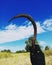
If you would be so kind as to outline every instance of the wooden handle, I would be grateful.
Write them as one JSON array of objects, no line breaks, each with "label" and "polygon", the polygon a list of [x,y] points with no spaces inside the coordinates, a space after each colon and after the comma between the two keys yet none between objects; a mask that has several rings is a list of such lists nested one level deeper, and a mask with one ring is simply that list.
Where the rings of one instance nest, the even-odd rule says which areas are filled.
[{"label": "wooden handle", "polygon": [[13,17],[8,21],[12,21],[12,20],[20,17],[24,17],[28,19],[29,19],[33,26],[34,30],[34,34],[33,43],[32,44],[34,48],[35,46],[35,44],[37,32],[37,27],[35,22],[31,16],[26,14],[20,14],[18,15]]}]

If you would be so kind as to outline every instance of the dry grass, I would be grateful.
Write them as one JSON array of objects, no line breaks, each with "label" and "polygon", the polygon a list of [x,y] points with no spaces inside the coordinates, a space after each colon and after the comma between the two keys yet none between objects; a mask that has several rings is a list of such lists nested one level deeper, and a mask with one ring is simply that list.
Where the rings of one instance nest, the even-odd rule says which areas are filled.
[{"label": "dry grass", "polygon": [[47,56],[45,57],[46,61],[46,65],[52,65],[52,56]]},{"label": "dry grass", "polygon": [[[11,54],[11,53],[0,53],[0,65],[31,65],[31,63],[30,63],[30,58],[29,58],[30,55],[29,55],[29,53],[16,53],[16,54]],[[47,56],[45,58],[46,59],[46,65],[52,65],[52,55],[49,56]],[[6,57],[6,54],[8,57]],[[5,55],[3,56],[3,55]],[[8,55],[7,54],[8,54]]]},{"label": "dry grass", "polygon": [[12,56],[12,54],[8,52],[9,53],[5,52],[0,52],[0,59],[3,58],[13,57]]},{"label": "dry grass", "polygon": [[48,50],[44,51],[45,55],[48,56],[52,55],[52,50]]},{"label": "dry grass", "polygon": [[0,61],[0,65],[32,65],[30,64],[29,53],[19,53],[17,54],[12,54],[12,57],[5,58],[1,58]]}]

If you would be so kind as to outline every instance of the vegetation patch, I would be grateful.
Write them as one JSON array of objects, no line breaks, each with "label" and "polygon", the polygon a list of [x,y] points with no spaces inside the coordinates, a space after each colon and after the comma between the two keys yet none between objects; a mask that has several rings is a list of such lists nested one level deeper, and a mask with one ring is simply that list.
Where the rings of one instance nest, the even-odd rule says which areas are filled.
[{"label": "vegetation patch", "polygon": [[45,50],[44,52],[46,56],[48,56],[52,55],[52,50]]},{"label": "vegetation patch", "polygon": [[12,54],[8,52],[0,52],[0,58],[5,58],[12,57]]}]

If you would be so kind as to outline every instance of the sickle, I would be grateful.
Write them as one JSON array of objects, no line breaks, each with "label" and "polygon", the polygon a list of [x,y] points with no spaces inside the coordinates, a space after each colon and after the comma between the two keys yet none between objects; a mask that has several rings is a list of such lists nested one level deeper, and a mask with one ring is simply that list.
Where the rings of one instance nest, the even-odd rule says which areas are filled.
[{"label": "sickle", "polygon": [[30,16],[26,14],[20,14],[16,16],[15,16],[8,21],[12,21],[12,20],[20,17],[24,17],[30,20],[32,24],[34,29],[34,33],[33,44],[32,44],[34,48],[36,39],[37,32],[37,28],[36,24],[31,16]]}]

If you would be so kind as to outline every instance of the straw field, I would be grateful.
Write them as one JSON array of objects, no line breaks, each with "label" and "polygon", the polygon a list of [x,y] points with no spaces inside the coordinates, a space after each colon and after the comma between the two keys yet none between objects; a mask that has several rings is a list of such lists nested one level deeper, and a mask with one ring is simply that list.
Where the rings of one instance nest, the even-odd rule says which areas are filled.
[{"label": "straw field", "polygon": [[[28,57],[30,57],[29,53],[10,53],[4,52],[0,52],[0,65],[31,65],[30,58]],[[52,65],[52,55],[45,55],[46,65]],[[47,53],[46,51],[45,53]]]}]

